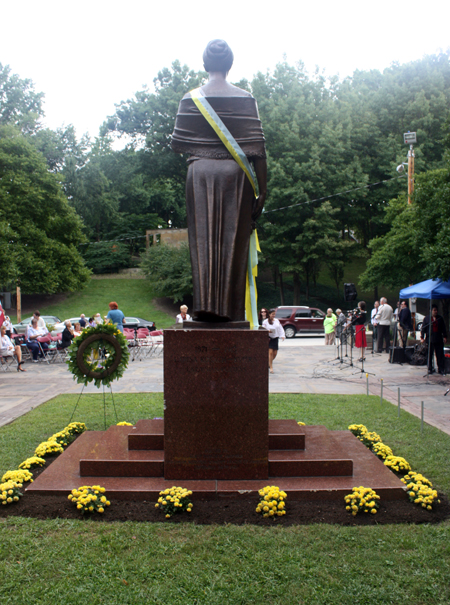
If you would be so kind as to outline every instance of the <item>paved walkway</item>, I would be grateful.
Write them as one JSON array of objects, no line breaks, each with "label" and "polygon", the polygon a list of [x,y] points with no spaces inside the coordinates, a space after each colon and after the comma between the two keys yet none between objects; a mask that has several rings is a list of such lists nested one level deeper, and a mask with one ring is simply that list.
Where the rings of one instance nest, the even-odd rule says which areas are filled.
[{"label": "paved walkway", "polygon": [[[336,347],[325,347],[323,337],[297,337],[282,343],[274,365],[275,373],[269,377],[269,392],[275,393],[365,394],[367,389],[366,371],[370,373],[368,380],[370,394],[379,395],[383,383],[383,398],[397,405],[399,387],[402,408],[420,418],[421,412],[421,402],[424,401],[424,418],[426,422],[450,434],[450,395],[443,396],[450,386],[450,378],[437,375],[426,377],[426,367],[394,364],[388,363],[388,354],[373,355],[367,352],[364,373],[356,359],[358,355],[354,349],[353,367],[344,350],[343,364],[336,356]],[[82,387],[75,383],[65,364],[33,364],[26,362],[27,373],[0,372],[0,426],[7,424],[25,413],[59,394],[68,393],[78,394]],[[113,384],[113,392],[163,392],[163,358],[158,358],[131,362],[123,377]],[[90,385],[84,392],[100,392],[95,387]]]}]

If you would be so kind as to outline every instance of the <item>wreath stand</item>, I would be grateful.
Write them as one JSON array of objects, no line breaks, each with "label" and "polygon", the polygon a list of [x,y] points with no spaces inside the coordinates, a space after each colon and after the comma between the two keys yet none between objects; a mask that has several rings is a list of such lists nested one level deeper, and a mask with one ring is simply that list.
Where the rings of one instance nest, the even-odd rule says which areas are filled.
[{"label": "wreath stand", "polygon": [[[113,380],[120,378],[128,365],[129,354],[127,341],[121,332],[112,324],[104,324],[95,328],[89,328],[74,340],[69,350],[68,366],[78,383],[82,382],[83,386],[72,413],[69,422],[73,419],[85,387],[89,383],[93,381],[98,388],[102,385],[103,393],[104,421],[106,431],[107,427],[105,385],[110,390],[116,422],[119,422],[111,384]],[[93,362],[88,360],[94,356]],[[109,350],[108,355],[103,352]]]}]

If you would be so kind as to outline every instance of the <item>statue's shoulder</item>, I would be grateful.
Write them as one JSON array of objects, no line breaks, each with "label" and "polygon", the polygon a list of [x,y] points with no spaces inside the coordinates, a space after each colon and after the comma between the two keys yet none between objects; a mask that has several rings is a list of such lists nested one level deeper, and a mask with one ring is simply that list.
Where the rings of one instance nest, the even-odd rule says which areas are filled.
[{"label": "statue's shoulder", "polygon": [[[216,84],[208,83],[199,88],[205,97],[220,97],[224,98],[231,97],[237,97],[253,99],[253,96],[247,91],[231,84],[227,82],[224,87],[222,83],[219,87]],[[184,95],[183,100],[190,99],[191,97],[190,91]]]}]

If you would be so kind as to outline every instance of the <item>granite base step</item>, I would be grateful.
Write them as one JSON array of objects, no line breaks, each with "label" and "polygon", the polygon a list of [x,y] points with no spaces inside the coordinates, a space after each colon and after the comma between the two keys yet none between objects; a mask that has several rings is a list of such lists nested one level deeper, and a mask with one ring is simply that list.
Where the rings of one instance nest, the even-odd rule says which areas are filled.
[{"label": "granite base step", "polygon": [[[305,449],[305,434],[303,428],[299,426],[295,420],[277,420],[273,419],[269,421],[269,427],[268,444],[269,450],[284,450]],[[164,450],[164,419],[146,419],[138,421],[128,437],[129,450]]]},{"label": "granite base step", "polygon": [[[353,462],[353,474],[349,476],[321,476],[283,477],[272,473],[268,480],[183,480],[181,486],[193,491],[193,500],[211,500],[219,498],[238,499],[257,499],[256,491],[267,485],[276,485],[287,492],[288,499],[299,500],[342,499],[353,487],[363,485],[375,489],[382,498],[389,500],[403,499],[407,497],[404,484],[382,462],[348,431],[332,431],[332,437],[345,454],[345,458]],[[141,476],[131,476],[121,477],[104,475],[89,476],[80,474],[80,462],[95,459],[110,462],[103,452],[102,458],[95,458],[99,453],[99,447],[105,432],[89,431],[83,434],[60,455],[26,490],[34,493],[46,495],[67,495],[72,489],[88,484],[99,484],[106,488],[109,499],[156,501],[160,491],[179,483],[165,480],[162,476],[145,477]],[[110,434],[116,433],[120,440],[126,441],[130,427],[110,427]],[[304,454],[308,454],[308,442],[313,440],[315,427],[303,427],[305,431],[307,447]],[[275,464],[279,451],[273,459],[271,451],[271,459]],[[128,454],[135,455],[135,451]]]}]

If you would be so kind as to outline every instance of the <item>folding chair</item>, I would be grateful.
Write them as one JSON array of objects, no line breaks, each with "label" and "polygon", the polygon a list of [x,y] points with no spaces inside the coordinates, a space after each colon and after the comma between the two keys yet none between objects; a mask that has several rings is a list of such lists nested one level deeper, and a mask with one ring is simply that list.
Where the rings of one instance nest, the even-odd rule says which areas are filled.
[{"label": "folding chair", "polygon": [[150,337],[150,331],[146,328],[139,328],[137,331],[136,340],[138,348],[138,354],[140,360],[146,359],[149,355],[150,357],[152,352],[153,347],[153,343]]},{"label": "folding chair", "polygon": [[22,361],[32,360],[32,356],[31,353],[26,344],[25,337],[23,334],[11,334],[11,340],[15,345],[19,345],[21,349],[22,357]]},{"label": "folding chair", "polygon": [[52,338],[50,334],[45,335],[37,338],[36,340],[39,346],[40,352],[38,359],[47,363],[48,364],[52,361],[54,361],[54,354],[52,354],[52,350],[44,347],[43,344],[48,344],[52,342]]},{"label": "folding chair", "polygon": [[1,369],[5,372],[10,370],[12,365],[17,365],[17,361],[15,357],[16,356],[3,356],[0,352],[0,365]]},{"label": "folding chair", "polygon": [[163,330],[158,330],[160,331],[155,331],[151,332],[149,337],[152,342],[152,349],[150,357],[159,357],[163,351],[164,345]]},{"label": "folding chair", "polygon": [[60,333],[55,336],[51,336],[52,343],[56,346],[49,350],[53,356],[54,361],[65,362],[67,358],[68,354],[68,347],[62,347],[62,333]]}]

